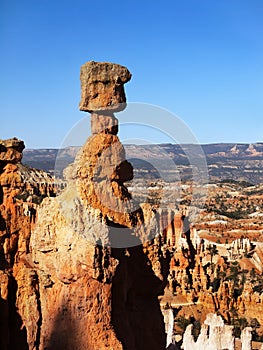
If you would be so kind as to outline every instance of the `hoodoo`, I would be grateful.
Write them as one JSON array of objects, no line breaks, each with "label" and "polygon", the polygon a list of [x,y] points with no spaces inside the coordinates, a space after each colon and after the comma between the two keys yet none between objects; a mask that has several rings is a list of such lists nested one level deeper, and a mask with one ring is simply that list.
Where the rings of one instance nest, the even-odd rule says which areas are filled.
[{"label": "hoodoo", "polygon": [[24,306],[21,310],[21,317],[25,325],[30,343],[38,344],[37,349],[58,349],[99,350],[103,349],[126,350],[165,350],[166,340],[164,324],[157,296],[163,293],[167,277],[163,271],[168,272],[168,259],[158,247],[158,225],[149,203],[140,205],[135,202],[124,183],[133,178],[133,168],[125,158],[125,150],[118,137],[118,121],[114,113],[124,109],[126,99],[123,86],[132,76],[126,67],[115,64],[90,61],[81,67],[81,83],[82,89],[80,109],[91,113],[91,126],[92,134],[78,153],[73,164],[66,169],[67,187],[58,197],[45,199],[38,211],[38,219],[32,234],[30,244],[32,268],[37,277],[38,288],[34,298],[25,301],[27,308],[36,309],[38,313],[38,328],[35,327]]}]

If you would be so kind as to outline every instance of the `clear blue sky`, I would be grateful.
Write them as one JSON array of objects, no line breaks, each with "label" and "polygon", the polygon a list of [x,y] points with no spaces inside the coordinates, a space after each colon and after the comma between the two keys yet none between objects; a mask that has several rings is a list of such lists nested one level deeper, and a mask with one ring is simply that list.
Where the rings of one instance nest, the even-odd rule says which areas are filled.
[{"label": "clear blue sky", "polygon": [[0,0],[0,99],[1,127],[0,138],[18,137],[23,139],[29,148],[58,147],[71,127],[85,115],[78,110],[80,92],[79,71],[82,64],[89,60],[114,62],[127,66],[134,76],[126,86],[128,101],[151,103],[165,108],[181,117],[201,143],[228,142],[259,142],[263,140],[263,0],[172,0],[164,1],[124,0],[120,1],[56,0]]}]

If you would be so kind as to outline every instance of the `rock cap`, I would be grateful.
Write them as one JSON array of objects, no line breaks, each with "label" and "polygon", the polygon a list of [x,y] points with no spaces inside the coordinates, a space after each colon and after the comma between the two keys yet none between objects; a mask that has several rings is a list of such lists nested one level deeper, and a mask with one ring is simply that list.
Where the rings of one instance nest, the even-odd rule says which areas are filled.
[{"label": "rock cap", "polygon": [[131,74],[127,68],[121,65],[113,63],[90,61],[82,65],[80,74],[81,86],[81,99],[79,107],[81,111],[93,112],[100,111],[109,111],[114,112],[123,110],[126,106],[126,99],[123,85],[131,79]]},{"label": "rock cap", "polygon": [[0,162],[3,163],[11,162],[12,163],[17,163],[21,161],[22,157],[22,152],[25,147],[24,142],[14,137],[9,139],[3,140],[0,139]]}]

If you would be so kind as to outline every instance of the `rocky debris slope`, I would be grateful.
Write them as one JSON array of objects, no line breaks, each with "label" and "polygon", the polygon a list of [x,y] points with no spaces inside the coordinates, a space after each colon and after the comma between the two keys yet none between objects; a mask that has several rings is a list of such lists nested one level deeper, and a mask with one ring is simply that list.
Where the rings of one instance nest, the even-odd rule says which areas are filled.
[{"label": "rocky debris slope", "polygon": [[[149,204],[139,204],[134,201],[124,183],[133,177],[132,165],[125,158],[125,151],[117,136],[119,122],[113,113],[125,108],[125,97],[123,85],[132,76],[125,67],[108,63],[87,62],[81,69],[82,93],[80,108],[91,112],[91,126],[92,134],[79,152],[74,163],[66,169],[67,187],[59,196],[53,198],[50,187],[45,188],[50,196],[42,201],[33,218],[20,211],[16,214],[12,214],[12,222],[8,222],[8,217],[3,217],[3,228],[15,226],[12,230],[13,234],[4,232],[4,241],[10,236],[9,241],[2,244],[6,264],[10,264],[9,270],[2,269],[1,282],[1,296],[3,315],[9,313],[11,328],[4,321],[0,322],[0,331],[10,335],[0,349],[26,349],[33,350],[56,349],[97,350],[107,349],[122,350],[164,350],[166,345],[165,329],[158,299],[166,284],[169,264],[169,252],[161,249],[158,231],[158,219]],[[27,181],[27,169],[19,174],[19,165],[8,178],[8,190],[23,198],[15,201],[28,204],[34,196],[24,184],[21,188],[20,182]],[[4,184],[2,181],[3,196],[5,204],[9,201]],[[15,152],[11,152],[14,159],[22,159]],[[9,286],[11,277],[13,282],[11,294]],[[35,171],[33,183],[38,175]],[[38,184],[38,189],[42,197],[41,188]],[[11,206],[13,211],[18,209]]]}]

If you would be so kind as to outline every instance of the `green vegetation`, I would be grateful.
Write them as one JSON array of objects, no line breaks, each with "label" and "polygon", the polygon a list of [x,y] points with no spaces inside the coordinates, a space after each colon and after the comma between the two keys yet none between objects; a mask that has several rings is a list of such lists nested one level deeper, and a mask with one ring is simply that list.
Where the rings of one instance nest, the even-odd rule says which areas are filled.
[{"label": "green vegetation", "polygon": [[28,191],[25,191],[21,192],[22,193],[16,195],[16,198],[19,200],[21,200],[25,202],[29,196],[30,195]]},{"label": "green vegetation", "polygon": [[217,245],[212,244],[214,245],[209,245],[207,248],[208,251],[210,255],[210,261],[212,267],[213,261],[213,257],[218,254],[218,250],[216,246]]},{"label": "green vegetation", "polygon": [[255,270],[252,269],[250,273],[251,279],[251,283],[253,286],[253,292],[255,292],[262,293],[263,289],[263,274],[257,274],[256,275]]},{"label": "green vegetation", "polygon": [[36,204],[40,205],[44,198],[44,196],[40,195],[33,194],[33,195],[28,192],[28,191],[25,190],[19,194],[16,195],[16,199],[21,200],[24,202],[27,202],[29,197],[31,196],[31,197],[30,201],[35,204]]},{"label": "green vegetation", "polygon": [[233,334],[236,338],[240,338],[242,330],[249,325],[249,323],[246,318],[242,317],[239,317],[238,312],[236,307],[232,306],[230,310],[229,309],[230,316],[230,320],[231,320],[230,324],[233,326],[234,326]]},{"label": "green vegetation", "polygon": [[184,333],[188,325],[192,323],[191,322],[190,319],[186,319],[184,316],[180,316],[176,321],[176,325],[182,330],[182,333]]},{"label": "green vegetation", "polygon": [[200,320],[196,320],[193,316],[188,319],[183,316],[180,316],[176,321],[176,325],[182,330],[182,334],[184,333],[188,325],[191,324],[193,325],[192,332],[195,342],[196,341],[200,333],[201,329],[201,324]]},{"label": "green vegetation", "polygon": [[234,333],[235,337],[240,337],[242,330],[246,327],[251,327],[253,331],[252,336],[254,341],[263,341],[263,337],[258,335],[257,330],[261,326],[257,319],[255,318],[248,319],[243,317],[238,311],[237,305],[237,301],[238,297],[242,294],[245,284],[249,283],[252,287],[254,293],[255,292],[262,293],[263,287],[263,274],[258,274],[254,268],[249,271],[245,269],[242,269],[237,260],[232,262],[226,262],[225,266],[218,267],[215,272],[215,277],[211,278],[210,282],[210,286],[212,286],[214,292],[216,292],[221,284],[225,281],[231,281],[232,288],[230,291],[230,297],[229,301],[231,306],[228,312],[228,316],[227,323],[234,326]]},{"label": "green vegetation", "polygon": [[214,209],[214,213],[215,212],[220,215],[225,216],[229,218],[237,220],[246,218],[249,213],[251,213],[246,210],[238,210],[230,212],[230,211],[219,209]]},{"label": "green vegetation", "polygon": [[234,184],[244,188],[246,187],[250,187],[255,185],[251,183],[246,181],[237,181],[233,179],[224,179],[219,182],[222,184]]}]

